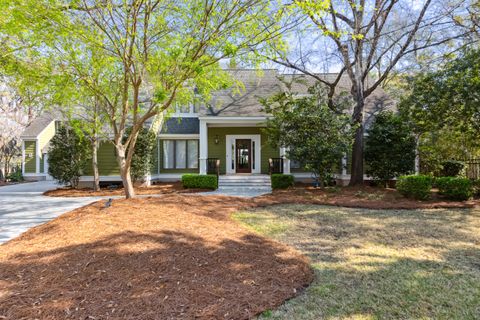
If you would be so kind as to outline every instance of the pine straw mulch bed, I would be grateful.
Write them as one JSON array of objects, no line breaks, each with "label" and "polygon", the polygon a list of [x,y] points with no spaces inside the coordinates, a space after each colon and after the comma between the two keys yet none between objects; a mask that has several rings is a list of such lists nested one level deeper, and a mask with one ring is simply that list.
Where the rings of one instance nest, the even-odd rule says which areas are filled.
[{"label": "pine straw mulch bed", "polygon": [[264,203],[277,204],[286,204],[290,203],[330,205],[345,207],[375,209],[417,209],[440,208],[471,208],[480,205],[480,200],[476,199],[467,201],[452,201],[446,200],[438,195],[434,189],[431,200],[419,201],[405,198],[394,189],[363,186],[364,187],[343,187],[315,188],[304,185],[298,185],[287,190],[276,190],[270,195],[266,195],[255,199]]},{"label": "pine straw mulch bed", "polygon": [[[125,195],[123,187],[119,187],[115,189],[102,188],[99,192],[94,192],[92,188],[83,188],[75,189],[68,187],[64,187],[44,192],[44,196],[59,197],[85,197],[108,196],[123,196]],[[135,187],[135,191],[137,195],[153,195],[160,194],[183,193],[193,193],[197,192],[210,191],[205,189],[184,189],[180,182],[173,182],[171,183],[160,183],[147,187]]]},{"label": "pine straw mulch bed", "polygon": [[47,223],[31,229],[15,239],[0,246],[0,319],[247,319],[265,310],[274,308],[298,293],[314,279],[306,258],[291,248],[248,231],[230,218],[232,212],[246,208],[271,203],[266,199],[256,200],[217,196],[199,196],[172,194],[158,197],[115,200],[111,207],[105,209],[105,201],[100,201],[65,214]]}]

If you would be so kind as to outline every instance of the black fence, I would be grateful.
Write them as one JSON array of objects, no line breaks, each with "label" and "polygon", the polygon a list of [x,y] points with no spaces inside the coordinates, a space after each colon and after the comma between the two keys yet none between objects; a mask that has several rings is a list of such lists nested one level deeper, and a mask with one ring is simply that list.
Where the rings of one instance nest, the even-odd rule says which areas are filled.
[{"label": "black fence", "polygon": [[466,176],[470,179],[480,179],[480,158],[475,158],[477,159],[471,158],[473,159],[469,159],[463,160],[463,161],[465,165],[465,172]]}]

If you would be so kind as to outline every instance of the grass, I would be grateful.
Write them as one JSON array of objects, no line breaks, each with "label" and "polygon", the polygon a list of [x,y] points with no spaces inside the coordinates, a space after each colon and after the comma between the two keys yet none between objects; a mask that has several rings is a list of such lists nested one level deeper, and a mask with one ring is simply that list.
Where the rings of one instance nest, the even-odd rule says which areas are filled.
[{"label": "grass", "polygon": [[312,205],[277,205],[233,214],[234,218],[253,230],[295,247],[310,257],[316,276],[315,280],[302,295],[289,301],[279,308],[263,314],[262,319],[480,319],[480,209],[384,210],[353,209]]}]

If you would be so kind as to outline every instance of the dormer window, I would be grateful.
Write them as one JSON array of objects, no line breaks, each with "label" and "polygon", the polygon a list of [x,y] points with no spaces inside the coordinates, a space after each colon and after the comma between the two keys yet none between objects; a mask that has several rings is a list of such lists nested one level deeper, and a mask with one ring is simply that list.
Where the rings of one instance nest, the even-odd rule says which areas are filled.
[{"label": "dormer window", "polygon": [[197,101],[196,103],[190,102],[192,103],[180,104],[176,104],[175,109],[175,113],[178,115],[188,115],[197,114],[199,111],[199,104]]}]

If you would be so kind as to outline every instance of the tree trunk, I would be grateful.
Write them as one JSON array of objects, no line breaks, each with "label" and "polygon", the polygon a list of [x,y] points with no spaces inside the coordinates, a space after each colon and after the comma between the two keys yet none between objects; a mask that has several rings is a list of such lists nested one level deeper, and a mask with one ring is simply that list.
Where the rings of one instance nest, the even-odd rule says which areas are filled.
[{"label": "tree trunk", "polygon": [[96,137],[94,137],[92,141],[92,164],[94,183],[93,188],[94,192],[100,191],[99,178],[98,161],[97,157],[98,145],[98,141]]},{"label": "tree trunk", "polygon": [[133,186],[133,182],[132,182],[130,169],[131,167],[127,160],[125,153],[125,148],[122,146],[116,146],[117,152],[117,156],[120,168],[120,172],[125,192],[125,195],[127,199],[134,198],[135,196],[135,192]]},{"label": "tree trunk", "polygon": [[353,121],[354,125],[358,126],[355,132],[355,136],[352,151],[351,176],[349,184],[350,186],[354,186],[363,185],[364,180],[363,177],[364,168],[363,167],[363,157],[364,159],[363,150],[364,127],[363,124],[363,114],[364,102],[363,95],[357,96],[357,102],[353,114]]}]

